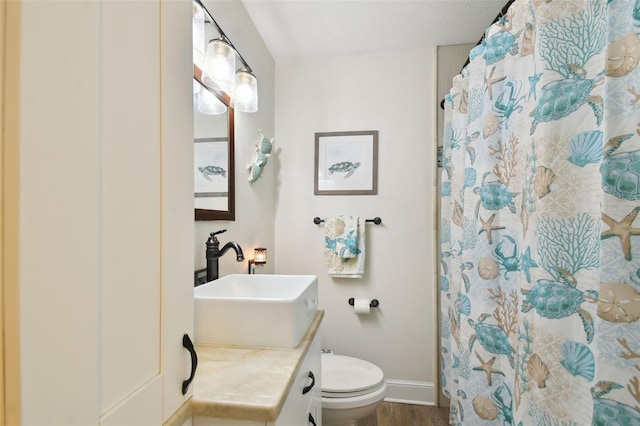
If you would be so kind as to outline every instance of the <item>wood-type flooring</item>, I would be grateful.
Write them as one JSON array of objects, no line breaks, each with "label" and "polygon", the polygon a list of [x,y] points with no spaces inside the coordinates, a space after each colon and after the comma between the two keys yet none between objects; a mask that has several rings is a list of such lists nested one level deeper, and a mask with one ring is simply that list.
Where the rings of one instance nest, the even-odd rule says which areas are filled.
[{"label": "wood-type flooring", "polygon": [[449,409],[440,407],[397,403],[383,402],[378,408],[376,413],[358,422],[358,426],[448,426]]}]

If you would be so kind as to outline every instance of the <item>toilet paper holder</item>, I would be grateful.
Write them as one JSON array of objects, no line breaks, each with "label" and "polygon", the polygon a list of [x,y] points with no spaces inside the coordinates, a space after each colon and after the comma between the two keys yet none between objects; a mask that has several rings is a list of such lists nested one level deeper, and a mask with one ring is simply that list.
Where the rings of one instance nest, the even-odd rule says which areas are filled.
[{"label": "toilet paper holder", "polygon": [[[370,307],[374,307],[374,308],[379,306],[379,301],[376,299],[372,299],[370,303]],[[354,306],[355,300],[354,298],[349,298],[348,301],[349,305]]]}]

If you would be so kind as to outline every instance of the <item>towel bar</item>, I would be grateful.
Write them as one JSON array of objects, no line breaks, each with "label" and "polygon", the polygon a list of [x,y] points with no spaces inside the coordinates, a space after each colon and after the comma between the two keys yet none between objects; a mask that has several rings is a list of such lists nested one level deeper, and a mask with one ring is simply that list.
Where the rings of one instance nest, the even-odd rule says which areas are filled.
[{"label": "towel bar", "polygon": [[[380,217],[376,217],[372,219],[367,219],[364,221],[378,225],[382,223],[382,221]],[[319,224],[324,222],[324,220],[318,217],[315,217],[313,220],[314,224],[318,225]]]}]

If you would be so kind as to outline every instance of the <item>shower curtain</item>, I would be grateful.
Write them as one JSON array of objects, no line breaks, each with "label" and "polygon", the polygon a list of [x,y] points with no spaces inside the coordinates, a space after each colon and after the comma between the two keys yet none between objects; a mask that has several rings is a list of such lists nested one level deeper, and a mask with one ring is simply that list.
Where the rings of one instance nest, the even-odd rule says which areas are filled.
[{"label": "shower curtain", "polygon": [[470,62],[454,80],[452,89],[446,97],[440,220],[441,262],[441,383],[445,394],[451,398],[450,423],[469,425],[640,425],[640,219],[636,220],[640,207],[640,66],[640,0],[516,0],[507,13],[487,29],[483,42],[470,52]]}]

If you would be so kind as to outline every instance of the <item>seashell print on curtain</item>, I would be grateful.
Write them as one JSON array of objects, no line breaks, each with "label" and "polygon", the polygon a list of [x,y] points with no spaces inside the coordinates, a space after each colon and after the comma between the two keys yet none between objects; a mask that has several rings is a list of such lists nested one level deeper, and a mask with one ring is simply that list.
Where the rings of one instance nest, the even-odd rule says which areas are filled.
[{"label": "seashell print on curtain", "polygon": [[451,398],[450,422],[455,425],[640,425],[640,218],[640,31],[640,0],[517,0],[500,20],[487,29],[483,43],[470,51],[470,62],[453,81],[453,87],[446,98],[441,197],[441,383],[445,394]]}]

